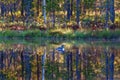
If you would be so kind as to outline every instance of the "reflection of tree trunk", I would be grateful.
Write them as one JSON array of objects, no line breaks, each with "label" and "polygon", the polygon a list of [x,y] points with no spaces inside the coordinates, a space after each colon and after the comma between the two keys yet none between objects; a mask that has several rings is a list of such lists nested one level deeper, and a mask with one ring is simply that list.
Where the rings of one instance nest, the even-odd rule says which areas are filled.
[{"label": "reflection of tree trunk", "polygon": [[24,63],[23,52],[21,52],[21,65],[22,67],[21,72],[22,76],[22,80],[24,80]]},{"label": "reflection of tree trunk", "polygon": [[67,54],[67,62],[66,60],[67,66],[67,80],[69,80],[69,72],[70,74],[69,69],[69,54]]},{"label": "reflection of tree trunk", "polygon": [[77,80],[81,80],[81,72],[80,74],[81,70],[81,59],[80,61],[81,58],[79,53],[79,49],[78,48],[76,55],[76,70]]},{"label": "reflection of tree trunk", "polygon": [[85,79],[89,78],[88,77],[88,62],[87,57],[88,59],[86,50],[84,50],[83,55],[83,59],[84,61],[83,66],[83,70],[86,70],[84,71]]},{"label": "reflection of tree trunk", "polygon": [[5,53],[2,52],[0,52],[0,67],[2,71],[3,69],[3,58],[4,60],[3,55]]},{"label": "reflection of tree trunk", "polygon": [[110,79],[113,80],[114,80],[114,56],[115,58],[114,53],[112,53],[110,57],[110,62],[109,67],[110,65]]},{"label": "reflection of tree trunk", "polygon": [[105,65],[106,75],[106,80],[108,80],[108,69],[109,71],[108,66],[108,55],[106,51],[105,53],[105,63],[106,67]]},{"label": "reflection of tree trunk", "polygon": [[68,80],[71,79],[69,80],[73,80],[73,70],[72,63],[73,65],[72,60],[72,51],[71,53],[67,55],[67,68]]},{"label": "reflection of tree trunk", "polygon": [[4,76],[2,71],[4,66],[3,59],[4,61],[3,54],[4,54],[2,50],[0,53],[0,71],[1,69],[0,74],[0,79],[3,80],[4,80]]},{"label": "reflection of tree trunk", "polygon": [[52,13],[53,21],[52,19],[53,23],[53,26],[51,27],[55,27],[55,11],[53,9]]},{"label": "reflection of tree trunk", "polygon": [[13,59],[14,70],[13,68],[14,72],[16,70],[16,66],[15,62],[16,60],[15,59],[16,55]]},{"label": "reflection of tree trunk", "polygon": [[37,54],[37,60],[36,58],[37,62],[37,80],[40,80],[40,71],[39,64],[40,66],[39,61],[39,56]]},{"label": "reflection of tree trunk", "polygon": [[88,57],[87,53],[85,53],[86,57],[85,62],[86,67],[85,65],[85,72],[86,78],[87,80],[89,75],[88,72],[88,67],[89,69],[88,61]]},{"label": "reflection of tree trunk", "polygon": [[73,70],[72,63],[73,65],[72,60],[72,51],[70,54],[70,64],[69,62],[70,68],[70,79],[73,80]]},{"label": "reflection of tree trunk", "polygon": [[30,56],[28,52],[26,52],[24,56],[25,62],[25,80],[30,80],[31,78],[31,65],[30,60]]},{"label": "reflection of tree trunk", "polygon": [[[55,57],[54,53],[55,53],[53,48],[52,59],[51,65],[52,64],[51,66],[53,67],[54,63],[54,57]],[[51,75],[52,79],[53,80],[54,80],[54,69],[52,69],[52,77]]]},{"label": "reflection of tree trunk", "polygon": [[79,54],[80,52],[79,57],[80,61],[80,65],[79,70],[80,68],[79,74],[80,76],[80,80],[82,79],[81,74],[81,72],[82,68],[81,70],[82,66],[81,68],[82,62],[82,58],[81,60],[82,57],[80,51]]},{"label": "reflection of tree trunk", "polygon": [[42,80],[45,80],[45,66],[46,54],[46,50],[45,50],[43,55],[42,56]]}]

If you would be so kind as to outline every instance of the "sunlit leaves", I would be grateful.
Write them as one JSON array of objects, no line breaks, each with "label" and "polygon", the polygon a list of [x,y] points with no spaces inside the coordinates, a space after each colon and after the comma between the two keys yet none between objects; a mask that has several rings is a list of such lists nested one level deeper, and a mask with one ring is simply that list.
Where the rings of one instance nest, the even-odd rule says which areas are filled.
[{"label": "sunlit leaves", "polygon": [[0,0],[0,2],[5,3],[3,4],[9,5],[14,3],[18,0]]}]

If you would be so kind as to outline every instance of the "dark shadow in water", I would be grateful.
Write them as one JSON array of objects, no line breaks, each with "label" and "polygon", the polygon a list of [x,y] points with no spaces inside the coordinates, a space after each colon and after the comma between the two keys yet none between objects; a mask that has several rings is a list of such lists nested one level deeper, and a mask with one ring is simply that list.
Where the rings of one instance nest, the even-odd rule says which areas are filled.
[{"label": "dark shadow in water", "polygon": [[5,66],[4,62],[3,62],[5,57],[5,53],[2,51],[0,51],[0,71],[1,69],[0,74],[0,80],[5,80],[6,78],[4,72],[1,70],[3,70]]}]

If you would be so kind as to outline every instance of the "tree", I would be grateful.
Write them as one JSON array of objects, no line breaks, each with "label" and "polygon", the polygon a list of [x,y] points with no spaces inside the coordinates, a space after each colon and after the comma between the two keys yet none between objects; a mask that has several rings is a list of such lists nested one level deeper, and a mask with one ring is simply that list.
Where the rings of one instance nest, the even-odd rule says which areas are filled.
[{"label": "tree", "polygon": [[25,15],[27,17],[29,17],[31,14],[32,2],[32,0],[25,0],[24,4],[25,2],[25,12],[26,10]]},{"label": "tree", "polygon": [[24,2],[26,1],[22,0],[21,3],[21,16],[25,16],[23,15],[24,13]]},{"label": "tree", "polygon": [[73,14],[73,0],[71,0],[71,17]]},{"label": "tree", "polygon": [[43,0],[43,12],[44,20],[44,24],[48,23],[47,22],[46,15],[46,0]]},{"label": "tree", "polygon": [[52,20],[52,27],[55,27],[55,11],[59,11],[60,7],[59,9],[59,1],[57,0],[47,0],[47,4],[46,8],[48,13],[50,13]]},{"label": "tree", "polygon": [[67,0],[67,19],[69,22],[71,14],[70,4],[70,0]]},{"label": "tree", "polygon": [[40,7],[40,0],[37,0],[37,6],[36,4],[37,10],[37,16],[39,16],[40,9],[39,11]]},{"label": "tree", "polygon": [[110,8],[110,19],[113,24],[115,20],[115,15],[114,4],[114,0],[110,0],[110,6],[109,4]]},{"label": "tree", "polygon": [[106,0],[106,14],[105,21],[106,19],[105,25],[106,23],[105,27],[107,28],[108,26],[109,14],[108,9],[109,11],[109,0]]},{"label": "tree", "polygon": [[2,3],[1,4],[1,16],[5,16],[4,15],[6,11],[5,5]]},{"label": "tree", "polygon": [[80,0],[76,0],[76,20],[77,24],[79,24],[79,20],[80,12]]}]

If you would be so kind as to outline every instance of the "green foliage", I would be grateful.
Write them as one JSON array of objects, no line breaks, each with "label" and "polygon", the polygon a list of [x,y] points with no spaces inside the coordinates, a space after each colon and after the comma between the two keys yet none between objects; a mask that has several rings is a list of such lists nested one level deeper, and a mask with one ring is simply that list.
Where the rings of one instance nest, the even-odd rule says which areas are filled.
[{"label": "green foliage", "polygon": [[46,8],[49,13],[49,11],[53,11],[57,10],[58,11],[60,9],[59,4],[59,0],[47,0],[47,2],[46,0],[47,4]]},{"label": "green foliage", "polygon": [[55,76],[54,80],[58,80],[59,78],[64,76],[67,77],[67,76],[66,72],[68,72],[64,70],[60,71],[59,68],[60,67],[62,66],[60,65],[64,65],[57,62],[47,61],[45,65],[46,71],[46,77],[47,75],[46,80],[49,80],[53,75],[54,73],[56,77]]}]

